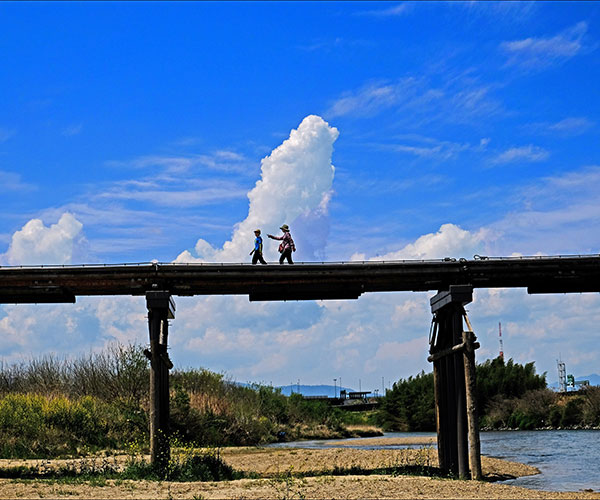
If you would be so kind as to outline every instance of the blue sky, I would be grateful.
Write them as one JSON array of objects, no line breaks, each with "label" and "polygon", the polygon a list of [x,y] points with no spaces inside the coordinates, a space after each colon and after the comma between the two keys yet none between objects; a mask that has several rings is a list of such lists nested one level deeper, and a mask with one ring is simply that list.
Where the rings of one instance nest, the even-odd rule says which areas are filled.
[{"label": "blue sky", "polygon": [[[507,255],[599,253],[599,156],[600,5],[590,2],[448,2],[400,2],[24,3],[0,3],[0,196],[0,264],[245,260],[252,245],[247,232],[258,223],[267,234],[287,222],[298,245],[297,260],[470,257],[475,253]],[[327,383],[342,376],[345,384],[379,387],[382,375],[389,381],[429,369],[426,356],[429,315],[427,294],[375,294],[351,303],[248,304],[246,297],[178,299],[178,316],[173,325],[172,356],[182,366],[205,366],[244,381]],[[478,291],[470,313],[482,345],[480,360],[497,355],[497,323],[502,320],[506,354],[520,362],[533,361],[555,381],[558,355],[576,376],[598,372],[597,325],[600,318],[598,294],[530,298],[523,290]],[[76,306],[1,306],[0,329],[7,341],[0,350],[5,361],[52,352],[71,356],[115,342],[146,341],[142,299],[82,298]],[[266,259],[276,260],[276,245],[266,243]]]}]

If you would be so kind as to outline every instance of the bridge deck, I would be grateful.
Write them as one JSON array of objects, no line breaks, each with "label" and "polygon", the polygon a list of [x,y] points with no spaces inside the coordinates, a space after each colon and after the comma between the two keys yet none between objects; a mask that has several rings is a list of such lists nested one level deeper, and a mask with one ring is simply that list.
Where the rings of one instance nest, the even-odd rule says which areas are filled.
[{"label": "bridge deck", "polygon": [[530,293],[600,292],[600,255],[566,256],[429,260],[425,261],[382,261],[327,263],[299,263],[293,266],[283,265],[253,266],[249,264],[184,264],[162,263],[101,265],[18,267],[0,267],[0,303],[74,302],[76,296],[104,295],[142,295],[151,290],[165,290],[179,296],[231,294],[249,295],[250,300],[353,299],[366,292],[447,290],[450,285],[468,284],[476,288],[527,288]]}]

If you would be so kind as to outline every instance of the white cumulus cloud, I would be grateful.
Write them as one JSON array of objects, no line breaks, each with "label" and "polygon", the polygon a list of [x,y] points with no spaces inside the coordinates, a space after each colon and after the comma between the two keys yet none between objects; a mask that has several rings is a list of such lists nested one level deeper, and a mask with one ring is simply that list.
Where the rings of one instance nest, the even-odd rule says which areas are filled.
[{"label": "white cumulus cloud", "polygon": [[65,212],[56,223],[46,227],[41,219],[33,219],[26,223],[21,230],[14,232],[8,250],[2,257],[2,261],[12,265],[20,265],[67,264],[72,262],[85,245],[85,240],[82,232],[83,224],[70,213]]},{"label": "white cumulus cloud", "polygon": [[447,257],[462,257],[471,258],[474,254],[482,252],[487,238],[490,236],[490,232],[483,228],[475,232],[465,230],[451,223],[442,224],[438,232],[422,235],[413,243],[408,244],[401,249],[379,256],[369,258],[364,254],[354,254],[350,260],[405,260],[416,259],[420,260],[431,259],[437,259]]},{"label": "white cumulus cloud", "polygon": [[266,257],[273,259],[276,250],[270,251],[266,233],[280,234],[279,227],[285,223],[289,225],[298,249],[298,258],[308,260],[322,257],[319,253],[324,247],[328,229],[327,210],[334,174],[334,168],[331,162],[334,141],[338,138],[338,131],[318,116],[310,115],[305,118],[297,129],[292,130],[289,137],[261,161],[261,178],[248,194],[249,204],[248,216],[235,227],[231,240],[227,241],[221,249],[216,249],[202,239],[197,242],[194,255],[189,251],[182,252],[177,258],[176,262],[205,262],[216,261],[227,262],[246,261],[253,246],[253,231],[259,227],[263,232]]}]

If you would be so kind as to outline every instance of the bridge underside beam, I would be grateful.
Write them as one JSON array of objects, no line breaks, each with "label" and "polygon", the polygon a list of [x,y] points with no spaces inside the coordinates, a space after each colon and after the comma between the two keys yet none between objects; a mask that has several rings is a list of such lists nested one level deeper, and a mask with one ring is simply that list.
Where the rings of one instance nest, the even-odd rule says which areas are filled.
[{"label": "bridge underside beam", "polygon": [[310,287],[305,289],[301,287],[297,289],[293,287],[286,288],[278,287],[273,287],[267,290],[249,292],[249,301],[270,301],[293,300],[338,300],[357,299],[363,293],[360,288],[347,287],[349,288],[338,288],[324,289]]}]

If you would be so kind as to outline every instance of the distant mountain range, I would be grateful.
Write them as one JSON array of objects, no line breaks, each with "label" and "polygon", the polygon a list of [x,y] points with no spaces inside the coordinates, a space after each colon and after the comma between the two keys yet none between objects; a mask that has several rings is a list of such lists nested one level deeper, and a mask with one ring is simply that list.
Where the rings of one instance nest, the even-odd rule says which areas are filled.
[{"label": "distant mountain range", "polygon": [[[578,381],[584,380],[588,380],[590,385],[593,386],[600,386],[600,375],[596,374],[590,374],[592,375],[583,376],[579,376],[575,377],[575,380]],[[551,383],[548,384],[548,387],[554,389],[558,389],[558,381]]]},{"label": "distant mountain range", "polygon": [[[334,390],[337,397],[339,398],[340,390],[345,390],[348,392],[355,392],[355,389],[343,386],[343,387],[328,385],[303,385],[291,384],[293,385],[281,386],[276,386],[275,389],[281,389],[281,394],[288,396],[292,393],[299,393],[305,396],[321,396],[334,397]],[[256,385],[252,383],[232,382],[236,385],[244,387],[252,387]]]}]

